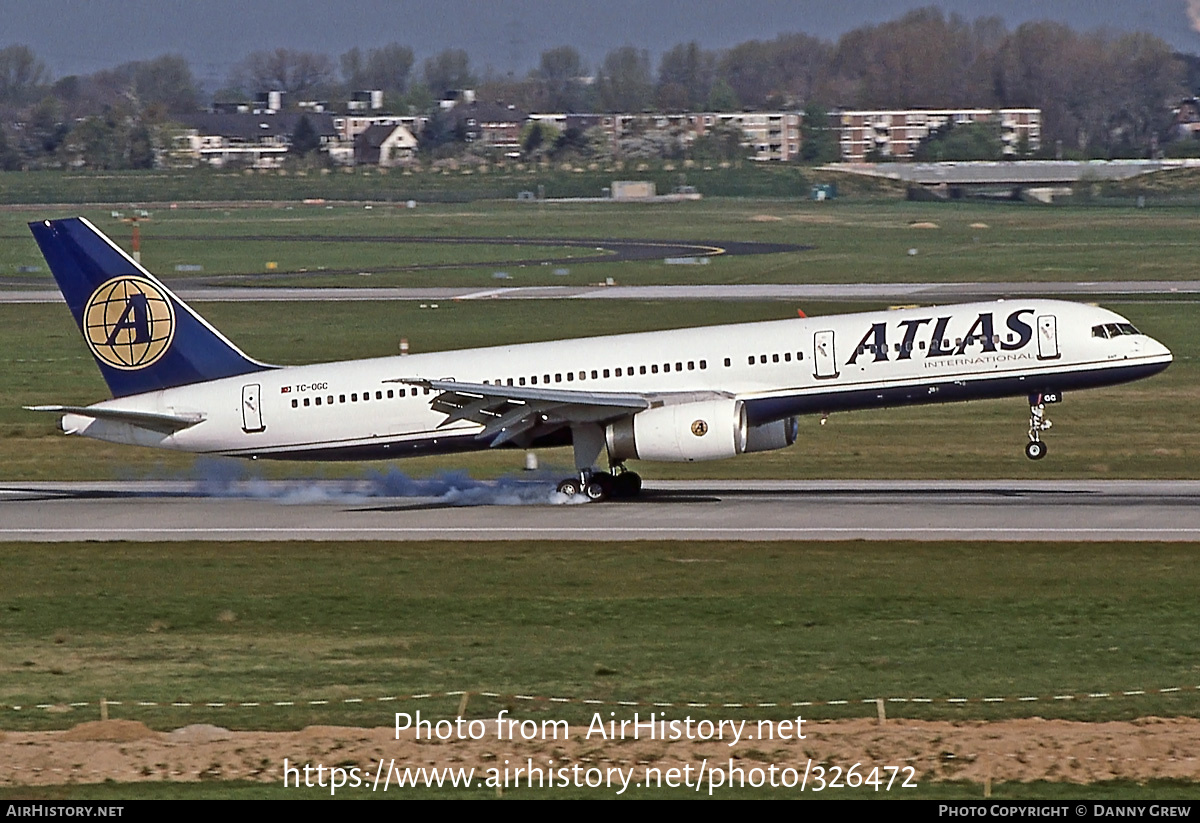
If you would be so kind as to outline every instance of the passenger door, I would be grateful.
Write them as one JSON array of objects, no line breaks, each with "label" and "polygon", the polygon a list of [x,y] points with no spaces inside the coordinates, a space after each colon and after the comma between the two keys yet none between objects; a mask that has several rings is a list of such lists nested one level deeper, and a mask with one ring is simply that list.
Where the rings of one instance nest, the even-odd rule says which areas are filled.
[{"label": "passenger door", "polygon": [[815,372],[814,377],[821,379],[838,378],[837,359],[836,361],[834,330],[816,332],[814,338],[814,352]]},{"label": "passenger door", "polygon": [[1052,315],[1043,315],[1038,317],[1038,356],[1040,360],[1060,358],[1056,327],[1056,317]]},{"label": "passenger door", "polygon": [[262,415],[260,401],[260,384],[250,384],[243,387],[242,398],[243,430],[248,433],[260,432],[265,430]]}]

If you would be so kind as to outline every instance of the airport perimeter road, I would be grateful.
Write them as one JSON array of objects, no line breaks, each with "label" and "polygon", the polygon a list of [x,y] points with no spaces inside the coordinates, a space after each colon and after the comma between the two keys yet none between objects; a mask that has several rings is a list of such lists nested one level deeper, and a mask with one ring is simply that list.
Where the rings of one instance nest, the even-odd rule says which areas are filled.
[{"label": "airport perimeter road", "polygon": [[[1061,297],[1164,295],[1194,296],[1200,293],[1200,280],[1181,281],[1121,281],[954,283],[671,285],[647,286],[568,286],[473,288],[407,288],[177,287],[174,292],[184,300],[198,302],[436,301],[502,299],[731,300],[892,300],[908,302],[938,302],[1036,296]],[[0,303],[55,303],[63,301],[56,289],[0,289]]]},{"label": "airport perimeter road", "polygon": [[460,487],[415,481],[417,497],[378,496],[368,481],[290,481],[239,483],[216,488],[185,482],[147,483],[0,483],[0,541],[331,540],[442,540],[465,541],[520,540],[809,540],[1200,541],[1200,482],[850,481],[726,481],[648,482],[643,496],[634,501],[571,505],[553,492],[553,483],[512,480],[498,483],[470,481]]}]

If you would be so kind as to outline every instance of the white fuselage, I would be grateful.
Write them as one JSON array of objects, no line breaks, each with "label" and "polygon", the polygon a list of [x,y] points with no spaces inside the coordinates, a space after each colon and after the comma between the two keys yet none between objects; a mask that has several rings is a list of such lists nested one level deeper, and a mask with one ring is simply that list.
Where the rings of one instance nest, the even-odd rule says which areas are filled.
[{"label": "white fuselage", "polygon": [[120,422],[67,414],[64,429],[100,439],[202,453],[255,457],[332,459],[383,458],[487,447],[479,424],[463,420],[438,428],[447,417],[429,405],[438,392],[397,381],[414,378],[572,390],[650,394],[716,391],[743,401],[751,426],[811,412],[1059,392],[1125,382],[1160,371],[1172,361],[1164,345],[1137,332],[1097,333],[1096,327],[1129,323],[1106,309],[1061,301],[1024,299],[619,335],[288,367],[106,401],[95,406],[167,414],[203,414],[204,421],[168,435]]}]

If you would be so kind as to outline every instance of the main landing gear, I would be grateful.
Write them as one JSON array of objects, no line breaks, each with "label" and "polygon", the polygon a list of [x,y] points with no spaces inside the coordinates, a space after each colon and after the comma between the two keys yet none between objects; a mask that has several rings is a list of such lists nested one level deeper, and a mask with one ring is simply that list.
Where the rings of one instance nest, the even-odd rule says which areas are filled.
[{"label": "main landing gear", "polygon": [[558,492],[570,496],[582,494],[591,500],[599,502],[614,498],[634,498],[640,493],[642,482],[639,475],[618,465],[613,467],[614,472],[596,472],[589,469],[581,471],[579,477],[563,479],[557,486]]},{"label": "main landing gear", "polygon": [[1045,417],[1045,406],[1047,402],[1058,402],[1059,394],[1038,394],[1030,396],[1030,419],[1028,435],[1030,440],[1026,445],[1025,450],[1026,456],[1032,460],[1041,460],[1047,453],[1047,444],[1040,439],[1041,433],[1048,430],[1052,427],[1052,422]]},{"label": "main landing gear", "polygon": [[572,442],[577,476],[561,480],[556,489],[561,493],[570,496],[581,494],[594,501],[602,501],[612,498],[627,498],[637,496],[641,489],[641,477],[635,473],[625,470],[622,463],[613,463],[610,472],[599,472],[592,469],[601,454],[606,448],[605,430],[597,423],[579,423],[571,427]]}]

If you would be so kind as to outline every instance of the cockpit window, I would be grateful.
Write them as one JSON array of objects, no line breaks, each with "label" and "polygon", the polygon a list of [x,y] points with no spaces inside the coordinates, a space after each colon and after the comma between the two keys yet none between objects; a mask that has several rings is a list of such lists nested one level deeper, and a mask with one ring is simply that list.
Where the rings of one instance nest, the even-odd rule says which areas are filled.
[{"label": "cockpit window", "polygon": [[1141,333],[1131,324],[1127,323],[1110,323],[1092,327],[1092,336],[1095,337],[1108,339],[1124,335],[1136,335]]}]

